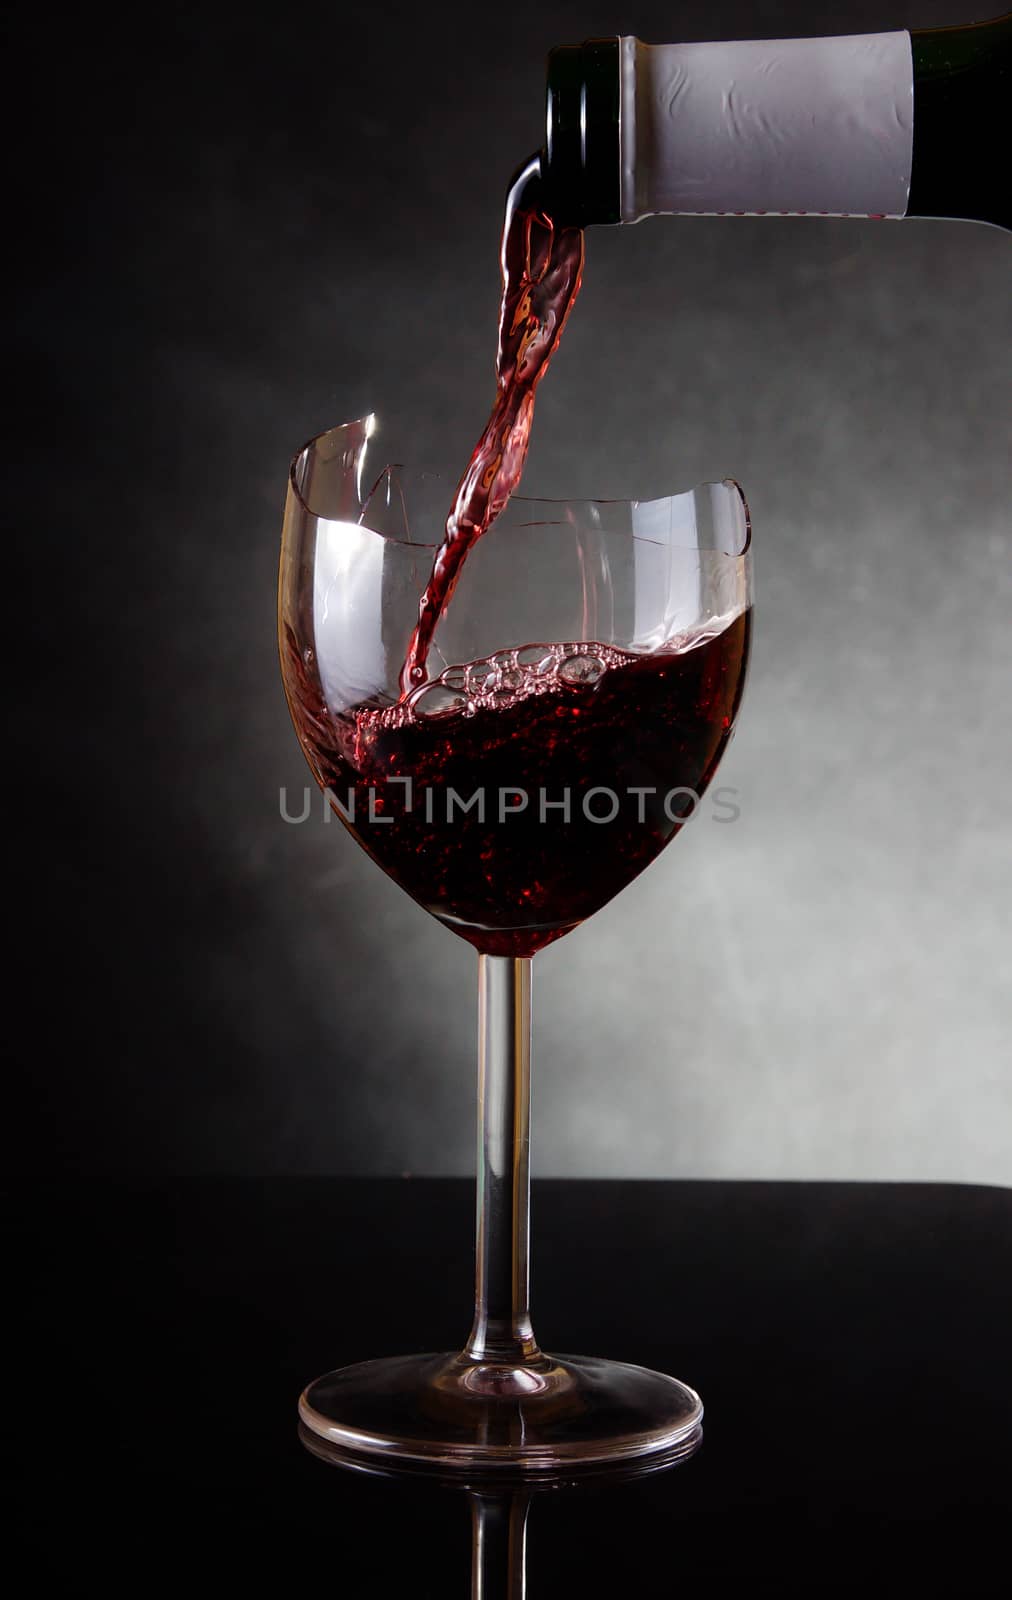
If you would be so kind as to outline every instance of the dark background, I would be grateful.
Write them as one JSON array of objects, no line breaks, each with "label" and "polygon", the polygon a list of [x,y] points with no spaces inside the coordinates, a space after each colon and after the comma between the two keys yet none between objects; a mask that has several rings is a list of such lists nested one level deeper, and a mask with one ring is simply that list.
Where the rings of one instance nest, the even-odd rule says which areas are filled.
[{"label": "dark background", "polygon": [[[965,0],[808,5],[528,3],[503,8],[293,3],[281,7],[21,8],[12,25],[11,72],[29,110],[17,132],[12,251],[26,278],[15,309],[9,611],[17,641],[11,687],[14,1084],[27,1108],[10,1122],[14,1165],[75,1170],[464,1172],[471,1163],[473,956],[389,885],[335,825],[282,823],[277,796],[308,781],[277,680],[273,590],[287,461],[300,442],[328,425],[385,405],[419,417],[419,451],[466,458],[491,392],[501,195],[510,172],[540,142],[544,55],[551,45],[616,31],[654,40],[858,31],[968,21],[981,13]],[[1011,1179],[1006,1067],[1009,1016],[1008,235],[960,223],[686,219],[593,234],[581,303],[540,403],[527,484],[532,493],[647,496],[732,472],[746,484],[755,520],[758,644],[741,727],[721,778],[741,791],[742,819],[731,829],[700,822],[616,906],[539,961],[535,1164],[547,1173]]]}]

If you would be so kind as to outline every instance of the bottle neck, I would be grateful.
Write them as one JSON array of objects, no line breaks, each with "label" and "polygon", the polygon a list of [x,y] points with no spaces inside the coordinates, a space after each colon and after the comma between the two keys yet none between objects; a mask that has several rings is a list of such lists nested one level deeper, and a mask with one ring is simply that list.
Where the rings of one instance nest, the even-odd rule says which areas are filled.
[{"label": "bottle neck", "polygon": [[619,189],[621,117],[618,38],[586,40],[582,45],[553,49],[548,58],[546,141],[543,168],[552,214],[558,224],[583,226],[595,223],[618,223],[622,220]]},{"label": "bottle neck", "polygon": [[959,216],[1011,225],[997,210],[1010,207],[999,166],[1012,76],[1009,64],[1012,17],[959,28],[808,39],[649,46],[626,36],[551,51],[548,61],[547,141],[544,156],[545,181],[558,220],[578,224],[632,222],[651,214],[809,214],[875,216]]}]

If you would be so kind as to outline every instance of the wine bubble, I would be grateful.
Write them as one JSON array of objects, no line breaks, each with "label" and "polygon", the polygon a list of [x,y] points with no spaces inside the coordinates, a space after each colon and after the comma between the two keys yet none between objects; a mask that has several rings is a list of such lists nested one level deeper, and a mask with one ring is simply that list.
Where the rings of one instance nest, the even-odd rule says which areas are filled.
[{"label": "wine bubble", "polygon": [[467,679],[468,687],[475,690],[481,690],[492,676],[495,670],[491,662],[486,660],[478,660],[470,665],[467,670]]},{"label": "wine bubble", "polygon": [[595,684],[606,671],[605,663],[598,656],[586,653],[568,656],[559,667],[559,679],[568,684],[581,686]]},{"label": "wine bubble", "polygon": [[425,688],[411,701],[412,709],[416,716],[429,719],[447,717],[465,712],[468,708],[468,702],[465,696],[458,691],[437,682]]},{"label": "wine bubble", "polygon": [[530,644],[522,647],[515,652],[517,664],[524,666],[543,667],[546,658],[551,659],[551,648],[544,644]]}]

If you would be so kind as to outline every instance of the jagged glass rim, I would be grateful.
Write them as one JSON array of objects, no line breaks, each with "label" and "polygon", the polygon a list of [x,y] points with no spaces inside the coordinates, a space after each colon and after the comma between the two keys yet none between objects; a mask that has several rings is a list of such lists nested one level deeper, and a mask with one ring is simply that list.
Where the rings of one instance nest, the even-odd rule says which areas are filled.
[{"label": "jagged glass rim", "polygon": [[[532,506],[557,507],[572,511],[601,507],[650,507],[716,487],[728,488],[737,495],[744,518],[744,541],[739,551],[707,548],[708,553],[739,561],[750,553],[752,539],[752,522],[749,504],[742,485],[736,478],[729,476],[720,479],[704,480],[686,489],[644,500],[615,497],[607,498],[582,497],[577,498],[513,495],[501,516],[514,507]],[[367,426],[377,415],[369,412],[365,417],[353,419],[324,430],[308,439],[292,456],[289,468],[289,487],[306,515],[319,520],[328,520],[308,503],[298,482],[298,470],[307,453],[326,439],[347,429]],[[436,551],[440,540],[406,539],[388,531],[371,527],[367,521],[357,523],[362,529],[405,549]],[[384,474],[397,468],[417,472],[435,481],[450,481],[449,477],[440,471],[406,467],[403,462],[386,462],[376,475],[374,485],[379,483]],[[569,520],[537,518],[529,522],[512,522],[516,528],[551,527],[571,527]],[[625,536],[638,543],[657,543],[631,530],[608,529],[610,538]]]}]

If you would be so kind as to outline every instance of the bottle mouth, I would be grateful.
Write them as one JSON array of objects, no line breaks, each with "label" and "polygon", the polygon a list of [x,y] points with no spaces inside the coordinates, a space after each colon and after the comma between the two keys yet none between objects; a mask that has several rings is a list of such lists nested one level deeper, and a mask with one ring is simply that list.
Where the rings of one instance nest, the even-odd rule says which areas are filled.
[{"label": "bottle mouth", "polygon": [[583,226],[598,223],[617,223],[621,220],[619,123],[620,103],[619,40],[618,36],[552,49],[547,59],[546,139],[544,153],[544,173],[553,220],[564,225]]}]

